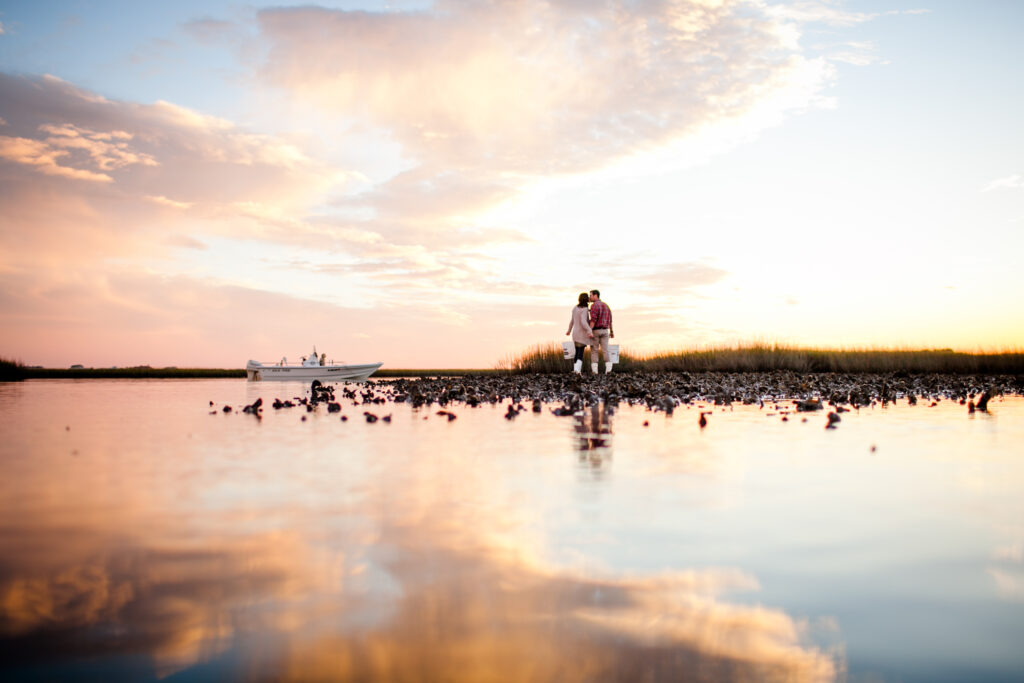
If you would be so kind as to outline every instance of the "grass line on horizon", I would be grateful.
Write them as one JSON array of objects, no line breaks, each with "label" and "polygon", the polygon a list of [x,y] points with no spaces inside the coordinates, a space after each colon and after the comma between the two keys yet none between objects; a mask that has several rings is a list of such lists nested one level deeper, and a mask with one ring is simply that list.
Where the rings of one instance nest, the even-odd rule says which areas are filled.
[{"label": "grass line on horizon", "polygon": [[[614,367],[617,372],[749,372],[785,370],[808,373],[880,373],[891,372],[969,374],[1024,374],[1024,352],[967,353],[948,349],[835,349],[789,346],[777,344],[739,344],[741,345],[636,354],[620,348],[620,362]],[[561,344],[551,343],[532,346],[518,356],[511,356],[499,362],[498,368],[514,374],[529,373],[562,373],[571,371],[571,362],[564,359]],[[590,363],[589,348],[585,353],[585,363]]]},{"label": "grass line on horizon", "polygon": [[[725,346],[638,354],[620,348],[620,361],[615,367],[615,372],[762,372],[783,370],[804,373],[881,373],[885,372],[1024,375],[1024,351],[1011,351],[971,353],[946,349],[832,349],[756,343]],[[16,381],[24,379],[126,378],[245,378],[245,369],[128,367],[124,368],[47,368],[27,367],[20,362],[0,357],[0,381]],[[571,372],[572,362],[564,359],[561,344],[552,343],[533,345],[518,355],[510,355],[489,369],[403,369],[381,368],[371,378],[489,375],[537,373],[552,374]],[[589,367],[589,348],[585,353],[585,367]]]}]

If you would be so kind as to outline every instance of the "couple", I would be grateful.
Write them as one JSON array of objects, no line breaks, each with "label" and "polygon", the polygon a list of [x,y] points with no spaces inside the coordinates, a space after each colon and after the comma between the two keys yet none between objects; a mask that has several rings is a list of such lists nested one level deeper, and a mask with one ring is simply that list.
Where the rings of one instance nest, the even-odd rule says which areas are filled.
[{"label": "couple", "polygon": [[[575,345],[574,372],[580,375],[582,370],[584,350],[588,344],[591,348],[591,367],[594,374],[598,373],[598,349],[602,350],[605,361],[605,374],[610,373],[612,369],[608,346],[610,338],[614,338],[611,309],[600,298],[600,292],[595,289],[588,294],[584,292],[579,294],[578,303],[573,309],[569,328],[565,334],[571,334]],[[592,304],[588,311],[588,303]]]}]

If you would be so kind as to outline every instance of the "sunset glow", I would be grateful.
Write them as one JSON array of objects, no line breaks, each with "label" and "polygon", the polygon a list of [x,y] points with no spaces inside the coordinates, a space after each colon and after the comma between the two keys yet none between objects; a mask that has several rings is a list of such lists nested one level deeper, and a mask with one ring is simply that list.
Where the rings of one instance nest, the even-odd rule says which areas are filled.
[{"label": "sunset glow", "polygon": [[598,287],[615,314],[616,342],[636,353],[745,341],[840,347],[884,346],[989,350],[1024,348],[1023,285],[1017,255],[1024,252],[1024,137],[1021,133],[1024,4],[1010,2],[689,0],[595,3],[560,1],[485,2],[163,3],[108,2],[95,5],[70,1],[0,4],[0,354],[30,365],[232,367],[320,350],[336,361],[383,362],[390,368],[485,368],[531,345],[561,341],[578,292]]}]

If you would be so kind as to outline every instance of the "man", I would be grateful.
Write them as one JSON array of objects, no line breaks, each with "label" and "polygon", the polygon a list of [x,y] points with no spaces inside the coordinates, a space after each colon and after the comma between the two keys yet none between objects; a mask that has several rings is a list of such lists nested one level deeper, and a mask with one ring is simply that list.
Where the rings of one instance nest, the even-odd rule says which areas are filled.
[{"label": "man", "polygon": [[609,338],[614,338],[611,309],[600,298],[600,292],[595,289],[590,292],[589,299],[591,303],[590,312],[590,320],[593,336],[591,343],[591,365],[593,374],[598,374],[598,348],[603,351],[605,362],[605,374],[611,373],[612,365],[609,355]]}]

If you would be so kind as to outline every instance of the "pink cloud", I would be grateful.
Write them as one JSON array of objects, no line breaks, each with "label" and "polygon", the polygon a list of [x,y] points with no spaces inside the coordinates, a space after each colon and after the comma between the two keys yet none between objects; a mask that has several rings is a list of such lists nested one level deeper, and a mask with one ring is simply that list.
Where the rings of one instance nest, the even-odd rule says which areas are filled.
[{"label": "pink cloud", "polygon": [[254,224],[237,206],[254,201],[280,212],[300,211],[334,182],[330,167],[314,161],[287,141],[238,129],[229,122],[166,103],[143,105],[109,100],[51,77],[29,78],[0,74],[0,109],[6,122],[0,141],[0,196],[5,206],[6,220],[0,226],[1,263],[16,263],[23,267],[67,257],[71,267],[116,256],[149,255],[170,235],[186,235],[201,225],[205,232],[237,236],[250,234]]},{"label": "pink cloud", "polygon": [[261,29],[271,44],[264,77],[346,116],[362,116],[390,129],[413,156],[428,165],[481,168],[531,174],[579,171],[599,166],[618,156],[678,137],[712,119],[742,113],[768,94],[803,58],[792,48],[778,18],[745,2],[680,2],[586,5],[571,2],[441,3],[432,11],[378,14],[306,7],[261,11]]},{"label": "pink cloud", "polygon": [[[0,74],[0,89],[5,137],[32,141],[32,146],[21,143],[22,156],[15,158],[16,146],[4,159],[25,164],[32,153],[43,160],[48,153],[54,163],[63,162],[76,169],[102,174],[111,180],[123,199],[138,200],[145,196],[173,197],[178,201],[221,206],[244,200],[275,201],[301,205],[333,183],[332,170],[284,140],[239,129],[230,122],[164,102],[147,105],[109,100],[52,77],[28,78]],[[8,169],[7,176],[17,175],[15,169]]]},{"label": "pink cloud", "polygon": [[801,54],[794,19],[746,2],[681,0],[671,2],[590,4],[532,1],[511,3],[441,3],[422,11],[377,13],[308,7],[263,10],[258,16],[268,55],[259,72],[265,81],[336,116],[384,131],[414,166],[365,192],[338,200],[336,209],[351,216],[369,212],[371,229],[388,241],[439,248],[461,241],[462,231],[488,209],[514,199],[535,180],[598,169],[622,158],[680,140],[723,118],[741,117],[791,87],[800,92],[787,100],[792,111],[804,110],[833,76],[832,66]]},{"label": "pink cloud", "polygon": [[61,157],[67,157],[69,152],[53,145],[48,141],[36,140],[18,137],[0,136],[0,158],[9,161],[31,167],[44,174],[82,180],[101,182],[109,182],[113,179],[106,174],[85,169],[74,168],[60,163]]}]

